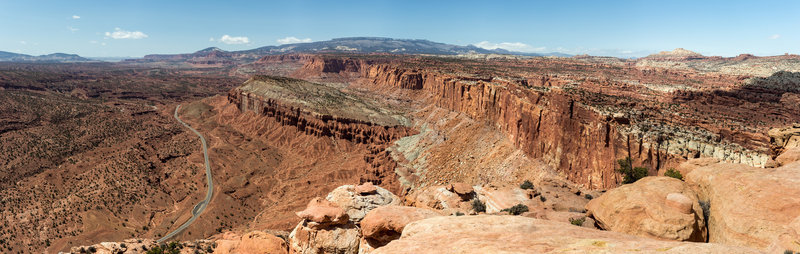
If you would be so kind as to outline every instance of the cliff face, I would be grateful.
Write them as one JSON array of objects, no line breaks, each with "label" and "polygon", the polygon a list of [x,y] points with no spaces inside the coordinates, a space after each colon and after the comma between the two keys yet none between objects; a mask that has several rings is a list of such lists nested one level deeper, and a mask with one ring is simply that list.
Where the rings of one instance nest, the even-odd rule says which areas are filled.
[{"label": "cliff face", "polygon": [[[243,85],[230,91],[227,97],[228,103],[236,105],[242,113],[250,111],[261,117],[265,117],[277,125],[294,127],[300,134],[321,138],[331,138],[351,142],[366,152],[362,158],[367,166],[359,173],[361,182],[371,182],[384,185],[396,191],[400,190],[394,172],[397,163],[391,159],[386,149],[393,141],[402,137],[415,134],[413,130],[403,124],[404,119],[395,115],[379,115],[392,110],[384,109],[377,113],[368,110],[379,106],[359,101],[350,101],[351,97],[340,97],[337,90],[308,82],[283,78],[257,77],[250,80]],[[353,107],[341,107],[326,105],[327,101],[320,102],[317,98],[334,101],[333,105],[348,105]],[[304,94],[298,94],[293,91],[285,92],[286,87],[300,91]],[[275,82],[289,85],[277,89]],[[266,80],[268,83],[259,83]]]},{"label": "cliff face", "polygon": [[438,106],[466,114],[473,118],[493,124],[531,158],[541,158],[572,181],[594,188],[612,188],[622,179],[615,170],[616,160],[629,156],[634,160],[634,164],[648,167],[653,175],[689,158],[702,157],[716,157],[723,160],[761,166],[766,162],[766,155],[725,143],[705,140],[688,131],[662,132],[657,130],[643,131],[641,126],[633,126],[625,113],[615,112],[588,105],[585,99],[557,86],[567,84],[565,80],[543,76],[536,76],[515,80],[501,78],[467,77],[426,70],[399,67],[395,64],[343,59],[326,60],[319,58],[305,66],[327,66],[314,70],[325,72],[358,72],[363,79],[375,85],[417,90]]}]

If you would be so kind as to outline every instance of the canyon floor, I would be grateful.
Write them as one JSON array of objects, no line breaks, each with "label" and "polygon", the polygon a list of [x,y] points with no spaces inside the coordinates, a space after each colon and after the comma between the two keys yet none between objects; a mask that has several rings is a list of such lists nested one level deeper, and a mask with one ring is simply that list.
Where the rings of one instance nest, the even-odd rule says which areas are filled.
[{"label": "canyon floor", "polygon": [[[209,58],[202,63],[179,60],[145,62],[50,64],[0,64],[0,253],[103,251],[137,253],[158,246],[153,242],[190,219],[193,207],[205,197],[206,184],[203,153],[198,137],[173,118],[174,112],[205,137],[214,184],[211,200],[196,221],[173,238],[186,251],[224,253],[357,253],[440,252],[444,250],[527,252],[626,252],[630,251],[688,253],[800,251],[800,99],[800,56],[719,58],[665,53],[636,60],[601,57],[504,57],[493,55],[453,56],[319,53],[266,56],[252,62]],[[644,168],[648,177],[624,185],[619,160],[627,158],[632,166]],[[664,176],[667,171],[681,173],[681,180]]]}]

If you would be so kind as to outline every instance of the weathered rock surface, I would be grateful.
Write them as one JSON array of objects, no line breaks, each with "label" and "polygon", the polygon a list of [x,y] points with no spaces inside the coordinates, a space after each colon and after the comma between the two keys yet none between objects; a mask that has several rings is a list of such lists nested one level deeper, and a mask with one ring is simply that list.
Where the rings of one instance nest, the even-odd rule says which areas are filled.
[{"label": "weathered rock surface", "polygon": [[335,204],[323,198],[318,197],[311,200],[305,210],[297,213],[297,216],[312,223],[314,225],[326,226],[344,224],[348,222],[348,216],[342,208]]},{"label": "weathered rock surface", "polygon": [[369,211],[380,206],[392,205],[396,205],[400,203],[401,199],[389,191],[379,186],[375,186],[376,190],[374,193],[367,193],[363,194],[356,191],[356,186],[350,185],[345,185],[336,188],[328,194],[326,199],[344,209],[348,216],[350,221],[356,223],[360,222]]},{"label": "weathered rock surface", "polygon": [[376,249],[373,253],[548,253],[552,252],[563,253],[623,253],[630,252],[653,253],[760,253],[756,250],[743,247],[734,247],[717,244],[665,241],[606,231],[602,231],[569,225],[565,223],[541,220],[517,216],[502,216],[480,215],[478,216],[446,216],[429,218],[410,223],[406,226],[400,239],[391,242],[385,246]]},{"label": "weathered rock surface", "polygon": [[778,235],[777,239],[770,246],[769,251],[773,253],[779,253],[784,251],[789,250],[796,252],[800,252],[800,217],[797,217],[789,224],[784,227],[784,231]]},{"label": "weathered rock surface", "polygon": [[303,221],[289,234],[289,247],[290,253],[301,253],[306,254],[329,253],[354,254],[358,252],[359,246],[360,234],[358,229],[354,224],[350,223],[343,225],[339,225],[326,228],[317,228],[309,226],[307,221]]},{"label": "weathered rock surface", "polygon": [[586,206],[589,215],[593,217],[601,228],[617,232],[669,240],[704,242],[706,238],[706,230],[702,207],[698,202],[697,195],[687,184],[680,180],[669,177],[646,177],[634,183],[621,186],[611,190],[589,202]]},{"label": "weathered rock surface", "polygon": [[252,254],[275,254],[288,253],[288,245],[283,239],[267,233],[259,231],[253,231],[244,235],[240,238],[234,235],[228,236],[224,236],[224,239],[216,240],[216,248],[214,249],[214,253],[221,254],[231,253]]},{"label": "weathered rock surface", "polygon": [[710,207],[708,220],[709,242],[752,247],[763,249],[767,248],[784,230],[784,226],[789,224],[800,215],[800,167],[800,161],[777,168],[757,168],[739,164],[720,163],[698,168],[685,176],[686,181],[697,193],[700,200],[708,203]]},{"label": "weathered rock surface", "polygon": [[775,155],[774,162],[776,163],[772,166],[779,166],[788,164],[800,160],[800,123],[788,127],[771,129],[768,133],[772,144],[772,150]]},{"label": "weathered rock surface", "polygon": [[[361,244],[361,232],[358,225],[370,211],[379,207],[399,204],[400,199],[392,193],[385,189],[371,184],[357,185],[343,185],[330,192],[324,200],[316,199],[311,201],[305,211],[298,213],[304,220],[296,226],[289,236],[289,248],[291,253],[357,253]],[[320,221],[324,223],[318,223],[312,220]]]},{"label": "weathered rock surface", "polygon": [[380,247],[395,239],[399,238],[405,226],[411,222],[423,219],[442,215],[432,209],[401,206],[382,206],[374,209],[367,214],[361,222],[361,232],[363,236],[372,247]]}]

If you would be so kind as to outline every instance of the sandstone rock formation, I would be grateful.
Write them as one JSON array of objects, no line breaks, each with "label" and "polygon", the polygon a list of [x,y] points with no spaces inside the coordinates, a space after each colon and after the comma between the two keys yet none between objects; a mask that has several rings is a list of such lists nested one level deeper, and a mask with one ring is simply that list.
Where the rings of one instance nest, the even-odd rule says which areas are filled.
[{"label": "sandstone rock formation", "polygon": [[288,245],[284,240],[273,235],[259,231],[253,231],[243,235],[240,238],[235,235],[229,236],[216,241],[216,248],[214,249],[214,253],[221,254],[233,253],[250,254],[275,254],[288,253]]},{"label": "sandstone rock formation", "polygon": [[645,177],[633,183],[610,190],[601,196],[590,201],[586,206],[589,215],[593,217],[601,228],[613,231],[648,237],[670,240],[704,242],[706,238],[706,226],[703,211],[698,201],[696,193],[683,181],[669,177]]},{"label": "sandstone rock formation", "polygon": [[315,254],[330,253],[353,254],[357,253],[359,248],[360,233],[357,227],[351,223],[323,228],[313,227],[309,225],[307,221],[303,221],[289,234],[289,253]]},{"label": "sandstone rock formation", "polygon": [[699,200],[708,203],[709,207],[708,222],[709,242],[765,249],[776,240],[784,231],[784,226],[788,225],[800,215],[800,161],[776,168],[758,168],[737,164],[719,163],[695,169],[685,176],[686,182],[697,192]]},{"label": "sandstone rock formation", "polygon": [[760,253],[756,250],[743,247],[732,247],[718,244],[664,241],[634,236],[615,232],[594,230],[570,225],[565,223],[541,220],[517,216],[477,215],[479,216],[446,216],[429,218],[410,223],[406,226],[400,239],[391,242],[385,246],[375,249],[374,253],[522,253],[623,253],[632,251],[646,253]]},{"label": "sandstone rock formation", "polygon": [[405,226],[411,222],[423,219],[437,216],[441,216],[438,212],[430,209],[401,206],[382,206],[374,209],[367,214],[361,222],[361,232],[367,243],[372,247],[376,248],[384,245],[393,240],[399,238]]},{"label": "sandstone rock formation", "polygon": [[[740,131],[715,127],[712,123],[703,123],[701,128],[697,128],[697,119],[705,119],[707,114],[719,115],[717,104],[725,104],[730,100],[742,100],[736,92],[720,93],[697,90],[732,86],[743,79],[739,76],[715,75],[683,71],[630,69],[624,73],[633,73],[638,82],[664,82],[662,78],[680,83],[688,79],[704,80],[701,85],[688,87],[684,90],[676,89],[671,85],[629,84],[625,81],[598,78],[590,81],[570,80],[569,75],[586,75],[585,69],[556,77],[539,73],[525,73],[487,72],[464,74],[459,73],[464,67],[433,61],[395,61],[391,59],[325,56],[304,66],[305,72],[326,74],[339,73],[357,74],[368,87],[375,90],[387,88],[402,89],[439,107],[464,114],[473,119],[489,123],[503,133],[520,149],[533,158],[540,158],[563,173],[569,180],[595,188],[614,188],[620,180],[614,168],[616,159],[630,156],[635,164],[648,166],[652,174],[677,165],[688,158],[713,157],[723,161],[763,166],[768,158],[764,145],[766,137],[757,127]],[[672,112],[661,110],[649,111],[662,106],[651,103],[650,99],[662,102],[669,100],[675,103],[696,105],[700,109],[680,110],[679,115],[693,115],[675,120]],[[647,93],[658,91],[664,95],[658,98],[638,99],[644,94],[629,90],[634,86],[646,86]],[[753,110],[741,107],[726,111],[736,115]],[[582,90],[575,93],[568,85],[577,83]],[[620,105],[636,105],[631,108],[618,108]],[[701,101],[713,101],[714,105],[709,106]],[[609,93],[604,89],[623,89]],[[591,68],[605,68],[610,67],[597,65]],[[534,59],[528,64],[541,63]],[[752,93],[765,93],[760,89]],[[587,93],[598,95],[586,97]],[[569,66],[575,63],[560,63]],[[787,108],[782,106],[769,109]],[[742,123],[750,125],[752,121]]]},{"label": "sandstone rock formation", "polygon": [[[362,242],[361,232],[358,225],[370,211],[379,207],[399,204],[400,199],[392,193],[381,187],[370,184],[362,185],[343,185],[330,192],[325,199],[317,198],[311,201],[304,211],[296,214],[305,220],[298,224],[290,234],[288,239],[290,253],[358,253]],[[374,234],[377,236],[379,230]]]},{"label": "sandstone rock formation", "polygon": [[337,205],[346,211],[350,221],[355,223],[360,222],[369,211],[380,206],[392,205],[396,205],[400,203],[401,199],[389,191],[379,186],[375,186],[376,190],[374,193],[360,193],[356,191],[357,186],[349,185],[345,185],[336,188],[327,195],[326,199]]},{"label": "sandstone rock formation", "polygon": [[297,216],[315,225],[319,225],[321,227],[344,224],[348,222],[348,215],[344,212],[346,211],[337,205],[323,198],[318,197],[311,200],[305,210],[297,213]]},{"label": "sandstone rock formation", "polygon": [[775,162],[775,166],[779,166],[788,164],[792,162],[800,160],[800,123],[797,123],[791,126],[783,128],[777,128],[771,129],[768,133],[772,146],[772,150],[775,156],[774,160]]}]

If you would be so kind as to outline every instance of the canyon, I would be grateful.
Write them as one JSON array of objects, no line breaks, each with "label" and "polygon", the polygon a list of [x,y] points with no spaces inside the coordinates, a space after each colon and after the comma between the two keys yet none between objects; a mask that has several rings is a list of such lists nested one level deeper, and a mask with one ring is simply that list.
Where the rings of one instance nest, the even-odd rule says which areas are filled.
[{"label": "canyon", "polygon": [[[440,225],[486,225],[486,231],[499,230],[491,224],[525,231],[503,223],[547,225],[543,234],[561,232],[572,237],[594,237],[646,249],[721,250],[727,248],[744,252],[790,246],[770,239],[777,234],[788,234],[776,224],[789,224],[798,214],[782,214],[779,221],[766,222],[771,231],[753,242],[720,240],[720,236],[741,229],[741,224],[728,225],[717,217],[695,221],[712,237],[693,235],[680,240],[709,241],[716,244],[669,242],[640,234],[633,223],[621,233],[595,230],[621,231],[588,203],[624,186],[617,160],[630,157],[633,166],[646,168],[649,176],[662,178],[667,170],[675,169],[692,178],[670,184],[693,203],[712,201],[712,214],[726,214],[739,201],[722,198],[704,188],[729,185],[705,179],[723,165],[741,165],[746,173],[796,169],[794,123],[800,122],[799,56],[719,58],[678,51],[635,60],[585,56],[550,57],[451,55],[403,55],[383,53],[296,53],[253,57],[208,48],[201,55],[157,56],[119,63],[32,64],[0,64],[3,106],[0,111],[3,226],[0,230],[1,252],[74,251],[90,247],[135,253],[158,245],[151,241],[183,223],[204,189],[203,158],[195,137],[171,118],[180,103],[179,117],[207,137],[215,192],[205,212],[189,227],[174,238],[185,248],[235,252],[263,243],[284,251],[310,250],[328,244],[320,232],[318,242],[310,237],[323,228],[352,240],[343,249],[392,252],[423,241],[426,229]],[[479,246],[494,246],[457,228],[452,229]],[[316,214],[341,208],[349,220]],[[509,209],[519,204],[531,209],[513,218]],[[564,239],[553,239],[543,251],[563,247]],[[395,201],[361,207],[358,202],[375,199]],[[579,217],[587,220],[575,228],[560,229]],[[398,219],[394,213],[412,213],[414,221]],[[485,202],[485,212],[477,211],[470,202]],[[789,208],[797,200],[774,198]],[[728,62],[729,69],[713,69],[717,62]],[[782,183],[785,193],[794,193],[790,182]],[[702,214],[699,203],[691,212]],[[520,188],[527,180],[534,188]]]}]

